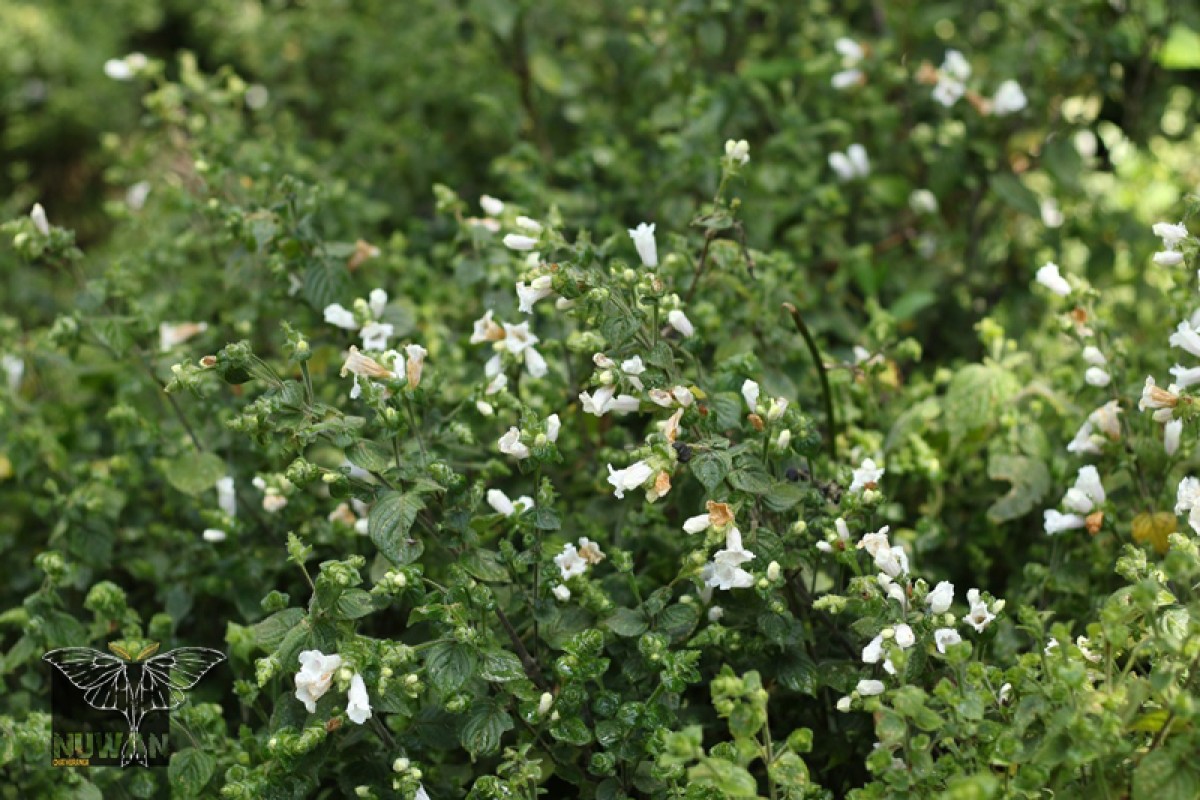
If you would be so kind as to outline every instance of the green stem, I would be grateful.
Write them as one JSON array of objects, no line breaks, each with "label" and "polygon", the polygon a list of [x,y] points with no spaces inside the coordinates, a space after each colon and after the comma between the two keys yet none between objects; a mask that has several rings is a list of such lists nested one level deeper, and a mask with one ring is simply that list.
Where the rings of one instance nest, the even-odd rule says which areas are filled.
[{"label": "green stem", "polygon": [[791,303],[784,303],[783,307],[790,315],[798,331],[804,340],[816,366],[822,389],[829,432],[829,448],[831,459],[837,461],[837,423],[833,398],[826,368],[815,340],[795,305]]}]

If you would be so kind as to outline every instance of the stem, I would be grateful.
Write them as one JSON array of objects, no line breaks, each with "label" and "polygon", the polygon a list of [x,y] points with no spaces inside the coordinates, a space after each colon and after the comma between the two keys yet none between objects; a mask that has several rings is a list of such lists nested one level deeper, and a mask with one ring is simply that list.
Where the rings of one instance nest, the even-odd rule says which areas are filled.
[{"label": "stem", "polygon": [[531,655],[520,638],[517,632],[499,604],[495,605],[495,611],[499,620],[509,636],[528,677],[541,689],[546,690],[548,686],[541,672],[537,662]]},{"label": "stem", "polygon": [[315,404],[315,400],[313,386],[309,370],[307,365],[307,361],[301,361],[300,365],[308,402],[311,415],[312,408]]},{"label": "stem", "polygon": [[829,382],[827,370],[821,356],[816,342],[796,306],[791,303],[784,303],[783,307],[790,314],[797,329],[805,342],[817,369],[823,393],[825,409],[829,431],[829,445],[830,455],[833,460],[837,461],[837,423],[832,392]]},{"label": "stem", "polygon": [[417,440],[422,457],[422,463],[428,465],[428,455],[423,438],[422,434],[418,425],[417,417],[413,408],[410,397],[405,396],[404,403],[414,436]]}]

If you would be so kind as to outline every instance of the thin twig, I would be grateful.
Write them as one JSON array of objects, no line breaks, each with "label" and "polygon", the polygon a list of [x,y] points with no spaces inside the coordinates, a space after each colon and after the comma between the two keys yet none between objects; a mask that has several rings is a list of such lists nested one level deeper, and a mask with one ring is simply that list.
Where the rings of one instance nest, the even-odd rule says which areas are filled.
[{"label": "thin twig", "polygon": [[527,675],[539,688],[546,690],[548,686],[536,660],[531,655],[520,638],[517,632],[499,604],[496,604],[495,610],[499,620],[509,636]]},{"label": "thin twig", "polygon": [[797,329],[804,340],[815,363],[822,389],[829,432],[828,438],[830,455],[833,460],[837,461],[837,423],[832,392],[828,378],[827,370],[816,342],[796,306],[791,303],[784,303],[783,307],[790,314]]}]

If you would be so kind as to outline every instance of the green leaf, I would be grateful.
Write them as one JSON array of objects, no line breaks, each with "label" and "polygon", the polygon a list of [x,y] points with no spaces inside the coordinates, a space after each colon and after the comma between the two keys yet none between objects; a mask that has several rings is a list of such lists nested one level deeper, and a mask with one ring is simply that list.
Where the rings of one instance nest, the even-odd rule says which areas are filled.
[{"label": "green leaf", "polygon": [[689,768],[688,775],[690,782],[713,786],[722,792],[725,797],[757,797],[757,782],[749,771],[733,763],[720,759],[706,757],[701,759],[699,764]]},{"label": "green leaf", "polygon": [[816,664],[806,655],[798,655],[783,665],[778,674],[779,682],[791,691],[815,697],[819,683]]},{"label": "green leaf", "polygon": [[734,488],[751,494],[764,495],[771,491],[772,485],[772,479],[758,463],[746,463],[746,459],[742,459],[743,465],[729,474],[728,478],[729,482]]},{"label": "green leaf", "polygon": [[332,613],[342,619],[357,619],[367,615],[374,610],[373,598],[369,593],[361,589],[349,589],[341,594],[333,604]]},{"label": "green leaf", "polygon": [[526,677],[523,666],[518,656],[506,650],[496,648],[492,648],[482,652],[483,660],[481,674],[484,679],[494,682],[505,682],[522,679]]},{"label": "green leaf", "polygon": [[727,453],[716,451],[707,451],[694,456],[689,466],[692,473],[703,485],[710,492],[723,481],[732,467],[731,460]]},{"label": "green leaf", "polygon": [[513,728],[514,724],[510,715],[498,707],[494,702],[486,700],[474,704],[461,731],[460,740],[463,746],[473,755],[487,755],[498,751],[502,735]]},{"label": "green leaf", "polygon": [[373,473],[378,473],[382,472],[392,465],[393,454],[388,448],[381,444],[373,441],[364,439],[356,442],[344,452],[348,461],[355,466]]},{"label": "green leaf", "polygon": [[699,620],[699,610],[695,603],[678,603],[667,608],[657,617],[656,629],[665,633],[675,640],[683,640],[692,632]]},{"label": "green leaf", "polygon": [[998,524],[1021,517],[1033,510],[1045,496],[1051,487],[1051,477],[1048,469],[1042,461],[1024,456],[1011,454],[993,454],[988,463],[988,477],[993,480],[1010,482],[1012,486],[1008,493],[993,503],[987,511],[988,519]]},{"label": "green leaf", "polygon": [[992,364],[973,364],[965,367],[956,374],[950,383],[943,405],[947,428],[955,446],[969,434],[991,426],[1007,403],[1020,390],[1020,384],[1013,374],[1002,367]]},{"label": "green leaf", "polygon": [[251,626],[250,630],[258,646],[267,651],[273,651],[281,644],[285,637],[305,616],[305,612],[299,608],[289,608],[278,612]]},{"label": "green leaf", "polygon": [[418,494],[388,491],[376,502],[370,512],[368,527],[369,536],[383,555],[395,564],[402,565],[410,563],[420,556],[424,545],[419,541],[410,541],[408,536],[417,515],[424,507],[424,502]]},{"label": "green leaf", "polygon": [[306,270],[304,278],[304,296],[313,308],[320,310],[335,302],[348,291],[350,284],[349,273],[344,262],[336,261],[317,261]]},{"label": "green leaf", "polygon": [[195,747],[189,747],[174,753],[169,760],[168,776],[172,789],[172,795],[176,797],[198,797],[212,777],[216,766],[216,759],[211,755]]},{"label": "green leaf", "polygon": [[1136,800],[1192,800],[1200,795],[1200,776],[1192,765],[1195,753],[1173,743],[1169,747],[1149,752],[1139,763],[1134,772],[1132,797]]},{"label": "green leaf", "polygon": [[1019,177],[1010,173],[997,173],[991,177],[990,182],[991,189],[1004,203],[1017,210],[1036,218],[1040,218],[1041,212],[1041,205],[1036,195],[1026,187]]},{"label": "green leaf", "polygon": [[778,757],[769,767],[769,774],[776,784],[784,788],[795,790],[803,789],[809,782],[809,772],[805,763],[796,753],[787,752]]},{"label": "green leaf", "polygon": [[457,691],[473,676],[479,660],[475,649],[467,645],[456,642],[441,642],[431,647],[426,656],[426,670],[434,687],[444,694]]},{"label": "green leaf", "polygon": [[1160,49],[1158,53],[1158,61],[1163,68],[1170,70],[1185,70],[1200,69],[1200,34],[1193,30],[1181,24],[1176,24],[1171,28],[1167,40]]},{"label": "green leaf", "polygon": [[809,490],[799,484],[788,482],[778,482],[771,486],[764,499],[764,505],[770,510],[779,512],[786,511],[796,505],[804,499]]},{"label": "green leaf", "polygon": [[184,454],[167,463],[164,470],[168,483],[181,492],[194,496],[213,488],[218,480],[226,474],[225,462],[213,453],[196,451]]},{"label": "green leaf", "polygon": [[648,622],[644,614],[640,610],[625,608],[619,608],[604,621],[604,625],[619,636],[628,637],[638,636],[648,630]]},{"label": "green leaf", "polygon": [[460,563],[464,570],[474,577],[482,581],[497,583],[511,583],[511,577],[499,554],[494,551],[482,548],[474,548],[465,553],[460,561]]}]

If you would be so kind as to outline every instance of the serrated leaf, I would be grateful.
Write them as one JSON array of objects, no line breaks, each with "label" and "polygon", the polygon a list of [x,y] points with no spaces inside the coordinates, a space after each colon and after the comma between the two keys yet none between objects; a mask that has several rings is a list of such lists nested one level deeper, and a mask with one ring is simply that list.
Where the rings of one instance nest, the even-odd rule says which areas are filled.
[{"label": "serrated leaf", "polygon": [[169,760],[168,777],[171,785],[173,797],[198,797],[212,777],[216,766],[216,759],[211,755],[195,747],[189,747],[174,753]]},{"label": "serrated leaf", "polygon": [[348,291],[350,282],[349,273],[344,262],[333,261],[327,262],[317,261],[310,265],[304,276],[304,297],[314,309],[321,310],[336,301]]},{"label": "serrated leaf", "polygon": [[1020,390],[1020,384],[1014,375],[1005,368],[992,364],[972,364],[963,368],[952,379],[943,403],[946,426],[954,447],[969,434],[992,426],[1007,402]]},{"label": "serrated leaf", "polygon": [[483,651],[481,674],[486,680],[497,682],[505,682],[522,679],[526,677],[523,666],[518,656],[508,651],[497,648],[493,648]]},{"label": "serrated leaf", "polygon": [[1041,460],[1014,454],[993,454],[988,461],[988,478],[997,481],[1005,481],[1012,484],[1009,491],[990,506],[987,512],[988,520],[998,524],[1021,517],[1033,510],[1044,498],[1051,486],[1051,477],[1048,469]]},{"label": "serrated leaf", "polygon": [[[768,494],[772,487],[772,479],[758,463],[749,463],[732,471],[728,477],[729,484],[738,490],[758,495]],[[742,459],[744,464],[747,459]]]},{"label": "serrated leaf", "polygon": [[705,757],[687,771],[690,782],[717,787],[725,797],[734,798],[746,797],[751,798],[757,797],[757,782],[752,774],[744,768],[725,760]]},{"label": "serrated leaf", "polygon": [[372,596],[367,592],[361,589],[350,589],[342,592],[333,605],[332,612],[336,617],[347,620],[360,618],[370,613],[374,608]]},{"label": "serrated leaf", "polygon": [[165,465],[164,472],[169,483],[180,492],[194,496],[213,488],[218,480],[226,474],[225,463],[215,454],[207,452],[190,452],[173,459]]},{"label": "serrated leaf", "polygon": [[471,575],[479,580],[496,583],[508,583],[512,581],[508,570],[497,553],[493,551],[481,548],[475,548],[464,554],[460,562],[461,566]]},{"label": "serrated leaf", "polygon": [[493,702],[485,701],[474,704],[463,726],[460,737],[461,744],[473,755],[487,755],[498,751],[502,735],[513,728],[514,724],[509,714],[501,709]]},{"label": "serrated leaf", "polygon": [[280,611],[251,626],[250,630],[258,646],[267,651],[273,651],[281,644],[287,635],[305,616],[305,612],[299,608],[289,608]]},{"label": "serrated leaf", "polygon": [[345,451],[345,455],[348,461],[353,465],[369,472],[377,473],[382,472],[392,465],[393,454],[390,449],[379,443],[369,440],[359,440]]},{"label": "serrated leaf", "polygon": [[431,647],[426,656],[426,670],[434,687],[444,694],[457,691],[473,676],[478,662],[478,655],[474,648],[457,642],[442,642]]},{"label": "serrated leaf", "polygon": [[788,482],[778,482],[771,486],[764,498],[764,505],[770,510],[780,512],[790,509],[802,501],[809,490],[799,484]]},{"label": "serrated leaf", "polygon": [[418,558],[423,551],[423,544],[418,540],[410,540],[408,536],[418,513],[424,508],[424,502],[418,494],[389,491],[376,501],[370,512],[368,527],[368,535],[382,554],[395,564],[402,565],[410,563]]},{"label": "serrated leaf", "polygon": [[638,610],[627,608],[619,608],[604,621],[604,625],[618,635],[625,637],[637,636],[645,632],[649,627],[648,622],[644,614]]},{"label": "serrated leaf", "polygon": [[695,455],[689,464],[690,471],[705,487],[710,492],[724,480],[732,466],[731,460],[727,453],[716,451],[709,451]]},{"label": "serrated leaf", "polygon": [[1192,765],[1195,753],[1182,750],[1172,742],[1170,747],[1149,752],[1142,758],[1134,772],[1132,797],[1136,800],[1192,800],[1200,795],[1200,777]]},{"label": "serrated leaf", "polygon": [[685,639],[692,632],[699,620],[699,610],[694,603],[685,604],[680,603],[668,607],[659,614],[656,621],[656,628],[676,640]]}]

